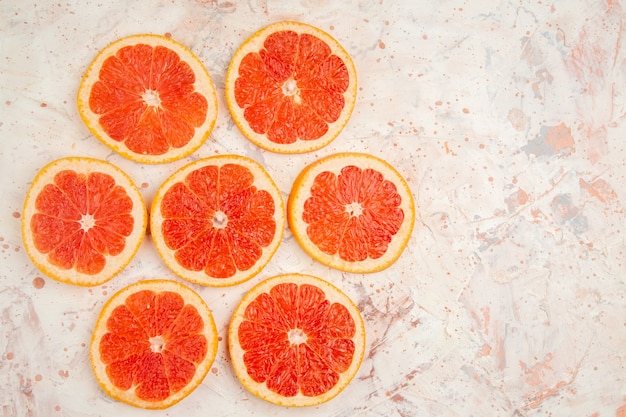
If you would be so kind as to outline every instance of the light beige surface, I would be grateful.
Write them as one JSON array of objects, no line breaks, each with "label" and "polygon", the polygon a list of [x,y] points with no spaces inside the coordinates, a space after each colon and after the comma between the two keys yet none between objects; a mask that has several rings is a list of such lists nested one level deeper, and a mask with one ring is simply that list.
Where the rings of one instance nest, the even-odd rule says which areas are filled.
[{"label": "light beige surface", "polygon": [[[295,412],[263,402],[244,391],[232,372],[226,347],[227,323],[235,305],[247,289],[266,277],[293,272],[321,276],[343,289],[362,310],[369,342],[360,373],[340,396],[320,407],[298,411],[299,416],[349,417],[360,416],[625,416],[626,412],[626,244],[625,200],[626,196],[626,44],[622,30],[626,17],[620,0],[528,1],[282,1],[274,0],[177,2],[156,0],[138,2],[56,1],[0,1],[0,165],[2,201],[0,215],[0,416],[144,416],[142,411],[111,400],[98,387],[89,365],[88,342],[99,310],[114,290],[143,278],[175,278],[161,262],[148,238],[128,268],[106,285],[89,289],[61,284],[42,276],[26,257],[18,228],[26,189],[38,170],[53,159],[77,154],[105,159],[125,170],[136,181],[148,205],[159,184],[180,166],[194,159],[219,153],[246,154],[266,166],[285,197],[302,165],[339,150],[365,152],[387,159],[406,177],[415,199],[418,217],[409,246],[397,263],[383,272],[367,275],[341,273],[316,264],[302,252],[288,230],[276,255],[260,275],[240,286],[218,289],[194,287],[212,308],[221,339],[215,364],[199,388],[181,403],[154,416],[288,416]],[[219,117],[211,137],[190,159],[153,167],[134,163],[114,154],[91,135],[77,114],[75,95],[81,76],[98,50],[117,38],[139,32],[167,33],[193,50],[205,64],[218,89]],[[359,76],[358,99],[351,120],[333,144],[309,155],[289,156],[261,151],[239,134],[226,109],[223,93],[225,72],[231,56],[240,43],[260,27],[282,19],[302,20],[330,32],[353,57]]]}]

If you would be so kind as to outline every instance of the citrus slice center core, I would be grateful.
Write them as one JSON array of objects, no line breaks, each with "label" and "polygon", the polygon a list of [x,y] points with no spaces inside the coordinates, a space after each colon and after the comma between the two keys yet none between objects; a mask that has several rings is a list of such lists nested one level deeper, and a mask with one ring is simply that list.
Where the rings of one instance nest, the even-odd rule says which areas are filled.
[{"label": "citrus slice center core", "polygon": [[228,222],[228,216],[222,211],[216,211],[215,215],[214,215],[212,220],[213,224],[214,227],[218,229],[224,229],[226,226]]},{"label": "citrus slice center core", "polygon": [[147,105],[153,107],[160,107],[161,102],[158,91],[150,89],[148,89],[143,93],[142,98]]},{"label": "citrus slice center core", "polygon": [[283,84],[282,89],[283,94],[288,97],[293,97],[294,101],[299,104],[300,104],[300,91],[297,85],[297,83],[295,79],[290,78]]},{"label": "citrus slice center core", "polygon": [[83,231],[87,232],[88,231],[93,227],[95,226],[96,222],[93,215],[89,214],[83,214],[79,223]]},{"label": "citrus slice center core", "polygon": [[296,328],[295,329],[291,329],[288,333],[288,338],[289,342],[293,345],[298,345],[306,342],[308,338],[307,336],[302,329]]},{"label": "citrus slice center core", "polygon": [[346,205],[346,212],[352,217],[357,217],[361,215],[363,211],[363,208],[361,204],[357,202],[353,202]]},{"label": "citrus slice center core", "polygon": [[162,337],[163,336],[158,335],[157,336],[151,337],[149,341],[151,347],[151,351],[155,353],[161,353],[164,348],[165,343]]}]

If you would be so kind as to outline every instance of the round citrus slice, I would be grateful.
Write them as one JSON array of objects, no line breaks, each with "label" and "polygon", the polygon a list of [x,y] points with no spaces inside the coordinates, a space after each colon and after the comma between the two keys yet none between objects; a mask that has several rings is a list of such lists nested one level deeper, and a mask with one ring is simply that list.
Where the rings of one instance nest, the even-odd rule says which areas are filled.
[{"label": "round citrus slice", "polygon": [[295,180],[288,202],[287,211],[288,223],[296,239],[305,251],[315,259],[325,265],[348,272],[363,273],[381,271],[396,261],[408,243],[414,224],[415,211],[411,192],[404,178],[388,163],[371,155],[358,153],[340,153],[323,158],[307,166]]},{"label": "round citrus slice", "polygon": [[81,117],[91,132],[108,147],[131,160],[143,163],[164,163],[187,156],[201,146],[208,137],[214,126],[217,115],[217,99],[213,82],[200,60],[186,47],[168,37],[149,34],[140,34],[119,39],[105,47],[96,57],[87,70],[79,87],[77,98],[78,109]]},{"label": "round citrus slice", "polygon": [[268,26],[255,33],[242,44],[235,53],[227,71],[225,89],[227,106],[237,126],[248,139],[262,148],[279,153],[303,153],[324,147],[337,137],[348,121],[353,110],[356,98],[357,78],[353,61],[344,48],[329,34],[315,27],[297,22],[280,22]]},{"label": "round citrus slice", "polygon": [[159,187],[152,203],[150,227],[156,249],[165,263],[172,271],[185,280],[206,286],[224,286],[233,285],[249,279],[256,274],[268,263],[280,244],[285,226],[284,204],[279,190],[270,176],[260,164],[246,157],[234,155],[221,155],[199,160],[185,166],[174,173]]},{"label": "round citrus slice", "polygon": [[253,394],[269,402],[286,406],[310,406],[327,402],[343,391],[357,373],[364,355],[366,340],[364,322],[356,305],[340,290],[322,279],[308,275],[296,274],[286,274],[267,279],[254,287],[245,295],[235,310],[229,328],[229,350],[235,372],[242,385]]},{"label": "round citrus slice", "polygon": [[191,289],[177,282],[165,280],[144,280],[128,286],[114,294],[104,306],[96,322],[90,345],[90,358],[94,374],[102,389],[112,398],[137,407],[149,409],[161,409],[169,407],[185,398],[203,381],[216,356],[218,337],[211,311],[201,297]]},{"label": "round citrus slice", "polygon": [[22,236],[25,249],[32,261],[43,273],[56,280],[77,285],[90,286],[98,285],[109,280],[123,269],[135,255],[144,237],[147,223],[146,207],[139,191],[132,181],[122,170],[105,161],[82,157],[69,157],[54,161],[42,168],[34,179],[26,196],[21,220]]}]

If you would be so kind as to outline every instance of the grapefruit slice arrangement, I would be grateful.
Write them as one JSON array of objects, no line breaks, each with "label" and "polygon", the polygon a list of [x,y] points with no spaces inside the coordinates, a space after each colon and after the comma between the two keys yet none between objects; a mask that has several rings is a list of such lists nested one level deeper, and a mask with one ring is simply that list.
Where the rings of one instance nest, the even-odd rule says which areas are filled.
[{"label": "grapefruit slice arrangement", "polygon": [[[165,265],[179,277],[194,284],[218,287],[235,285],[251,279],[267,265],[279,247],[287,221],[299,245],[317,261],[340,270],[359,273],[380,271],[395,262],[407,245],[414,224],[415,210],[411,193],[403,177],[389,163],[368,154],[344,153],[328,156],[304,168],[293,184],[286,211],[281,192],[264,167],[250,158],[237,155],[220,155],[197,160],[180,168],[162,183],[152,201],[149,223],[154,246]],[[229,351],[236,377],[250,393],[273,404],[296,407],[323,404],[340,394],[357,374],[365,353],[366,335],[363,318],[354,302],[337,287],[317,277],[295,273],[276,276],[260,282],[243,297],[233,313],[228,332]],[[118,39],[101,50],[83,75],[76,98],[80,117],[94,136],[115,152],[137,163],[158,164],[178,160],[196,151],[209,137],[218,116],[215,85],[200,60],[185,46],[163,35],[141,34]],[[328,145],[341,133],[350,118],[356,101],[357,75],[351,57],[332,36],[318,28],[300,22],[279,22],[258,30],[237,49],[228,67],[225,84],[226,104],[237,127],[247,139],[264,150],[287,154],[310,152]],[[218,336],[211,310],[196,291],[176,281],[148,278],[122,288],[105,303],[97,319],[89,346],[92,370],[102,390],[112,398],[137,408],[166,409],[190,395],[204,380],[217,355]],[[85,157],[66,157],[48,164],[36,175],[25,199],[21,225],[25,249],[35,266],[55,280],[89,287],[105,283],[127,266],[138,250],[146,232],[148,217],[143,197],[128,175],[109,162]]]},{"label": "grapefruit slice arrangement", "polygon": [[298,22],[285,21],[272,24],[256,32],[236,50],[227,71],[225,89],[227,106],[236,124],[245,137],[262,148],[279,153],[302,153],[322,148],[334,140],[348,122],[356,101],[357,75],[352,59],[342,46],[329,34],[316,27]]},{"label": "grapefruit slice arrangement", "polygon": [[181,278],[194,283],[210,286],[229,286],[248,280],[259,272],[270,260],[281,242],[285,224],[284,205],[280,191],[268,173],[260,164],[249,158],[235,155],[218,155],[193,162],[176,171],[158,189],[152,203],[150,227],[155,247],[166,265]]},{"label": "grapefruit slice arrangement", "polygon": [[35,266],[48,276],[56,280],[72,284],[87,286],[99,285],[109,280],[123,269],[135,255],[144,237],[147,224],[146,208],[140,192],[129,177],[120,169],[105,161],[82,157],[70,157],[56,160],[43,167],[35,177],[27,193],[21,219],[22,236],[25,249]]},{"label": "grapefruit slice arrangement", "polygon": [[415,213],[412,195],[404,178],[387,162],[371,155],[360,153],[340,153],[325,157],[305,167],[295,180],[287,204],[288,224],[296,239],[305,251],[315,259],[325,265],[348,272],[365,273],[380,271],[391,265],[400,256],[407,244],[413,228]]},{"label": "grapefruit slice arrangement", "polygon": [[366,340],[364,323],[357,307],[348,296],[329,283],[314,276],[298,274],[285,274],[264,280],[251,289],[242,299],[233,314],[228,332],[229,350],[235,372],[242,385],[254,395],[272,403],[285,406],[310,406],[327,402],[343,391],[357,373],[363,358]]},{"label": "grapefruit slice arrangement", "polygon": [[101,50],[87,70],[80,84],[77,96],[77,103],[80,116],[91,132],[102,142],[116,152],[134,161],[144,163],[164,163],[185,157],[200,147],[208,137],[214,126],[217,116],[217,100],[214,83],[200,60],[186,47],[168,37],[149,34],[141,34],[118,39]]},{"label": "grapefruit slice arrangement", "polygon": [[216,356],[218,336],[210,309],[196,292],[177,282],[165,280],[145,280],[130,285],[120,290],[109,299],[101,311],[94,328],[90,348],[90,359],[94,374],[103,391],[113,398],[136,407],[151,409],[162,409],[172,406],[190,394],[203,381]]}]

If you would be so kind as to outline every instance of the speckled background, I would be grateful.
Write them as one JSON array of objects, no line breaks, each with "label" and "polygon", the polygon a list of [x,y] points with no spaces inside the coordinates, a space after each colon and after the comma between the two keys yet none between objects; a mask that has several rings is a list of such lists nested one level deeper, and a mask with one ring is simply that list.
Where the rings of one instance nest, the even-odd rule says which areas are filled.
[{"label": "speckled background", "polygon": [[[626,413],[626,214],[626,53],[624,0],[330,1],[144,1],[140,2],[0,0],[0,269],[0,416],[146,416],[146,412],[109,399],[99,388],[92,374],[87,353],[93,325],[104,302],[118,289],[137,280],[158,277],[176,279],[161,263],[148,237],[129,267],[107,284],[91,288],[75,287],[46,278],[30,262],[21,244],[20,219],[25,194],[38,169],[54,159],[75,154],[105,159],[125,170],[139,186],[148,205],[164,178],[192,159],[232,152],[248,156],[265,165],[286,198],[297,173],[305,164],[331,153],[350,150],[372,153],[389,161],[406,177],[415,198],[418,221],[407,249],[397,263],[385,271],[368,275],[343,273],[323,267],[306,256],[286,229],[283,242],[269,265],[257,277],[236,287],[217,289],[192,286],[211,305],[221,338],[218,355],[211,371],[195,392],[171,409],[148,413],[157,416],[341,416],[541,416],[624,417]],[[296,411],[271,405],[248,394],[234,377],[225,342],[229,317],[244,292],[260,280],[286,271],[313,274],[335,283],[354,299],[364,315],[368,336],[367,353],[358,375],[341,395],[325,405]],[[145,32],[167,34],[191,48],[204,63],[218,89],[219,116],[210,140],[189,158],[164,165],[138,165],[113,153],[90,134],[77,114],[75,96],[81,76],[99,49],[121,36]],[[278,155],[257,149],[239,133],[228,113],[223,96],[225,72],[234,49],[252,33],[268,23],[288,19],[304,21],[331,33],[352,54],[359,76],[358,99],[352,118],[340,136],[325,149],[299,156]]]}]

